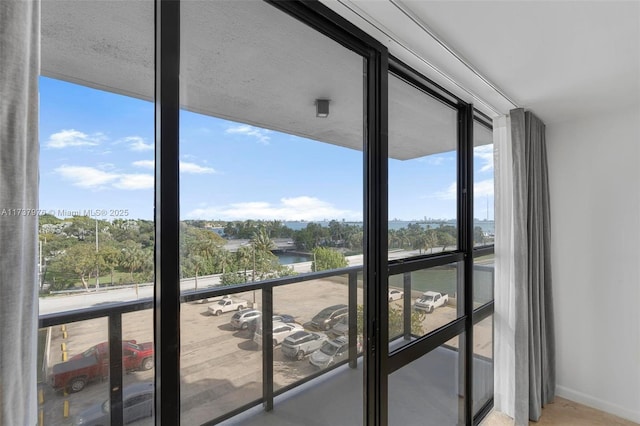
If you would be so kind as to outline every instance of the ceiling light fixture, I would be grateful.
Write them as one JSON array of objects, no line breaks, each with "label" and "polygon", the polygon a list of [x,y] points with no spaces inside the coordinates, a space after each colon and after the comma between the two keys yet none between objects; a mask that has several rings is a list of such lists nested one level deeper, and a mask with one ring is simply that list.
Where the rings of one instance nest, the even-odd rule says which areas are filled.
[{"label": "ceiling light fixture", "polygon": [[328,117],[329,113],[329,106],[330,100],[328,99],[316,99],[315,103],[316,105],[316,116],[319,117],[324,118]]}]

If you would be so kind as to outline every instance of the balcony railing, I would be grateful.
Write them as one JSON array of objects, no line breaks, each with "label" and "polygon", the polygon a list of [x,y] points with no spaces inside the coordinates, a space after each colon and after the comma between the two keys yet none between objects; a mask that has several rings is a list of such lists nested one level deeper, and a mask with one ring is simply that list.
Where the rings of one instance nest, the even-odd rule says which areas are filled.
[{"label": "balcony railing", "polygon": [[[352,368],[357,368],[359,352],[358,343],[358,295],[359,287],[358,276],[362,271],[362,266],[304,274],[232,286],[219,286],[196,291],[181,292],[181,303],[202,301],[206,299],[257,291],[261,291],[262,329],[263,333],[261,349],[262,363],[262,396],[243,405],[229,410],[205,422],[204,424],[216,424],[232,417],[252,407],[262,404],[267,411],[272,409],[275,397],[347,363]],[[341,277],[342,283],[346,277],[348,306],[348,335],[349,349],[347,358],[330,367],[297,379],[292,383],[274,389],[274,352],[273,339],[274,289],[297,284],[307,284],[312,287],[315,281],[336,278]],[[121,425],[125,423],[123,411],[123,354],[122,348],[123,334],[123,315],[154,308],[152,297],[135,301],[113,303],[70,311],[40,315],[38,326],[42,329],[82,321],[106,318],[108,326],[109,367],[108,374],[110,415],[112,425]],[[401,332],[389,337],[396,342],[413,340],[422,337],[411,333],[412,293],[411,272],[401,272],[405,297],[396,306],[402,306],[403,324]],[[492,302],[476,310],[485,318],[493,309]],[[429,329],[426,335],[430,335],[439,331]],[[70,415],[66,406],[66,416]]]},{"label": "balcony railing", "polygon": [[[262,403],[266,410],[272,410],[274,397],[317,377],[335,368],[348,363],[351,368],[356,368],[358,355],[357,338],[357,276],[363,270],[361,266],[311,273],[233,286],[223,286],[201,290],[181,293],[181,303],[195,302],[207,299],[259,290],[261,294],[262,324],[263,336],[261,348],[262,354],[262,397],[221,415],[204,424],[215,424]],[[316,280],[347,276],[349,317],[348,338],[349,344],[348,357],[344,360],[274,391],[273,327],[272,318],[274,314],[273,297],[274,288],[303,283],[310,283]],[[58,313],[43,314],[39,318],[39,329],[65,325],[74,322],[106,318],[108,322],[109,372],[108,376],[111,425],[124,425],[123,408],[123,360],[122,345],[123,337],[122,318],[124,314],[151,309],[153,305],[152,297],[135,301],[108,303],[108,305],[91,307]]]}]

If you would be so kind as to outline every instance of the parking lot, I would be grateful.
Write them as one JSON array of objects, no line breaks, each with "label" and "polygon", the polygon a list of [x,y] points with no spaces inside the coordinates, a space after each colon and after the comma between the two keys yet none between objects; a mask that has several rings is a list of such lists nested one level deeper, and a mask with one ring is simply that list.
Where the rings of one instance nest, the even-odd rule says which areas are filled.
[{"label": "parking lot", "polygon": [[[181,307],[181,405],[183,425],[198,425],[262,397],[262,353],[249,331],[233,329],[230,324],[232,312],[216,316],[209,315],[208,303],[183,303]],[[327,306],[348,303],[346,279],[338,277],[295,284],[273,288],[274,313],[291,314],[299,324],[307,324],[314,315]],[[89,384],[80,392],[67,395],[54,391],[48,384],[41,385],[44,397],[44,425],[66,425],[79,412],[108,398],[108,383],[98,381]],[[52,328],[49,349],[49,366],[61,361],[63,343],[69,357],[81,352],[98,343],[107,341],[107,319],[78,322],[66,325],[66,339],[61,327]],[[306,358],[299,361],[285,358],[277,346],[274,352],[274,390],[279,389],[318,371]],[[140,343],[153,340],[153,325],[152,310],[123,314],[123,340],[134,339]],[[426,333],[456,318],[455,306],[445,306],[424,317],[423,326]],[[477,327],[476,352],[490,357],[491,323]],[[154,369],[147,371],[136,371],[125,374],[124,385],[139,381],[153,381]],[[262,301],[260,291],[238,294],[234,296],[250,303]],[[64,400],[69,402],[69,417],[64,419]],[[357,294],[358,303],[362,304],[362,290],[359,286]],[[402,299],[390,303],[395,307],[402,308]],[[135,422],[139,425],[153,424],[151,420]]]}]

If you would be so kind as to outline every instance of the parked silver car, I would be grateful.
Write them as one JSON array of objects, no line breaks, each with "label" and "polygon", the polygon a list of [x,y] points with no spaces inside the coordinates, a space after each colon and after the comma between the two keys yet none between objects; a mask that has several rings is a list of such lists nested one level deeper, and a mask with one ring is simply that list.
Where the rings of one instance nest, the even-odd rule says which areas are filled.
[{"label": "parked silver car", "polygon": [[326,334],[306,331],[297,331],[283,340],[281,350],[284,355],[290,358],[294,358],[301,361],[306,356],[318,350],[327,339]]},{"label": "parked silver car", "polygon": [[[296,323],[273,322],[273,345],[276,346],[284,341],[287,337],[296,332],[304,330],[302,326]],[[254,341],[260,345],[262,345],[262,339],[263,331],[261,327],[256,329],[254,336]]]},{"label": "parked silver car", "polygon": [[320,349],[311,354],[309,361],[312,365],[320,368],[324,368],[337,363],[346,357],[348,354],[349,343],[347,337],[342,336],[333,340],[327,341],[324,343]]},{"label": "parked silver car", "polygon": [[[141,382],[126,386],[123,390],[123,415],[124,425],[143,418],[152,416],[154,408],[154,384],[151,382]],[[74,419],[74,426],[105,426],[110,424],[110,400],[108,399],[101,403],[95,404],[80,412]]]},{"label": "parked silver car", "polygon": [[253,309],[245,309],[234,313],[230,321],[231,326],[235,329],[240,329],[245,330],[249,328],[250,324],[260,319],[261,313],[259,310]]}]

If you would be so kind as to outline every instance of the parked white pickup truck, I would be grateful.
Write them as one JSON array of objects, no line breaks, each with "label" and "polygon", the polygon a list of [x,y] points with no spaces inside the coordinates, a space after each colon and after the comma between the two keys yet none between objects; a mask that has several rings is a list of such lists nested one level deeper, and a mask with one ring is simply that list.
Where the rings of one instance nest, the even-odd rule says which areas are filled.
[{"label": "parked white pickup truck", "polygon": [[242,310],[247,307],[248,303],[246,300],[240,299],[224,298],[213,304],[209,306],[208,310],[210,314],[218,316],[225,312],[236,311]]},{"label": "parked white pickup truck", "polygon": [[448,295],[437,292],[429,291],[425,291],[415,302],[413,307],[417,310],[423,310],[428,313],[432,313],[437,307],[444,306],[448,301]]}]

